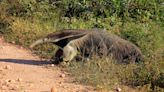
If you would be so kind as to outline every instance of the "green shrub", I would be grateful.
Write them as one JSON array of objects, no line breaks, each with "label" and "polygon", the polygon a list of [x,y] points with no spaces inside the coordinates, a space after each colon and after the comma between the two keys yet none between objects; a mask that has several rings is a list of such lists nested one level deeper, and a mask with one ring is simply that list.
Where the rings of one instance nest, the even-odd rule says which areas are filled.
[{"label": "green shrub", "polygon": [[[43,37],[50,33],[60,29],[82,29],[101,28],[105,28],[106,30],[119,35],[125,39],[130,41],[135,44],[141,49],[144,56],[144,62],[141,64],[130,64],[126,65],[120,64],[116,64],[113,60],[104,58],[102,59],[95,59],[88,62],[73,62],[67,67],[65,69],[72,73],[75,79],[78,83],[82,83],[94,86],[98,89],[103,90],[110,90],[118,86],[123,86],[123,91],[127,92],[127,90],[124,90],[124,85],[143,91],[162,91],[164,82],[164,67],[163,69],[164,63],[164,32],[163,1],[161,0],[96,0],[91,1],[87,0],[35,0],[0,0],[0,34],[9,42],[15,41],[17,45],[18,44],[27,47],[34,41],[41,37]],[[56,47],[49,44],[47,45],[39,45],[34,48],[34,53],[41,55],[44,57],[50,57],[54,54],[53,49],[55,52]]]},{"label": "green shrub", "polygon": [[132,42],[137,45],[137,46],[141,48],[142,51],[145,56],[152,57],[156,54],[162,52],[159,52],[159,49],[163,48],[164,44],[163,45],[164,36],[163,27],[161,27],[158,25],[150,21],[150,23],[131,23],[133,22],[127,23],[125,24],[121,32],[122,37]]}]

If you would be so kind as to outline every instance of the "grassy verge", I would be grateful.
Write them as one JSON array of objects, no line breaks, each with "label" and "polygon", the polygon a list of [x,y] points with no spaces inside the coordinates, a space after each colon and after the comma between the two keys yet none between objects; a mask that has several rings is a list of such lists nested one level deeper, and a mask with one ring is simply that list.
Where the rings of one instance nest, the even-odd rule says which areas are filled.
[{"label": "grassy verge", "polygon": [[103,90],[104,91],[109,90],[107,91],[112,90],[117,87],[122,87],[123,91],[123,92],[127,92],[128,90],[125,86],[131,87],[137,91],[144,92],[163,92],[164,82],[164,43],[163,45],[164,40],[164,36],[163,27],[160,26],[152,22],[146,23],[138,23],[140,24],[133,23],[129,22],[131,23],[126,23],[121,31],[119,31],[120,36],[134,43],[139,47],[140,47],[144,55],[144,62],[137,64],[130,64],[126,65],[122,64],[115,64],[113,60],[104,58],[102,59],[98,59],[92,60],[88,62],[71,62],[70,66],[66,67],[66,70],[72,73],[75,78],[75,82],[82,83],[87,85],[91,85],[95,87],[99,90]]},{"label": "grassy verge", "polygon": [[[130,64],[126,65],[120,64],[116,64],[113,60],[104,58],[92,60],[88,62],[71,62],[70,66],[63,68],[67,71],[71,72],[76,82],[96,87],[98,90],[102,90],[106,91],[114,89],[116,87],[122,87],[123,91],[127,92],[125,85],[126,86],[142,92],[164,92],[164,38],[163,9],[162,1],[159,0],[157,4],[155,0],[151,0],[154,2],[147,2],[147,0],[141,0],[144,2],[130,2],[126,3],[126,0],[122,3],[121,1],[110,0],[113,2],[107,2],[110,4],[114,3],[112,7],[108,6],[103,6],[106,2],[105,0],[99,3],[101,7],[95,8],[90,1],[83,2],[85,7],[79,5],[78,1],[64,2],[65,0],[61,2],[55,3],[56,7],[53,6],[46,0],[0,0],[0,34],[9,42],[14,42],[27,48],[28,48],[31,43],[37,39],[45,36],[49,33],[53,32],[57,30],[66,28],[79,29],[104,28],[109,31],[118,35],[125,39],[130,41],[137,45],[142,51],[144,55],[145,59],[143,63],[139,64]],[[49,58],[55,53],[52,51],[56,49],[56,47],[49,44],[44,45],[40,45],[34,48],[34,52],[39,55],[45,58]],[[82,15],[77,15],[80,11]],[[70,5],[74,2],[73,6]],[[96,2],[97,6],[99,2]],[[109,11],[110,9],[115,11]],[[73,14],[70,13],[73,12]]]},{"label": "grassy verge", "polygon": [[[75,82],[87,85],[91,85],[95,87],[98,90],[100,90],[104,92],[116,89],[118,87],[120,87],[121,88],[123,92],[127,92],[129,89],[130,91],[134,90],[137,92],[162,92],[164,91],[163,86],[164,88],[164,68],[159,66],[163,66],[164,64],[163,62],[157,62],[145,64],[144,63],[140,64],[127,64],[129,65],[118,64],[114,63],[114,61],[110,59],[107,59],[103,58],[105,59],[93,60],[92,60],[88,62],[73,62],[67,67],[66,68],[67,71],[71,72],[73,77],[75,78]],[[127,88],[128,86],[128,90]]]},{"label": "grassy verge", "polygon": [[[141,64],[130,64],[128,65],[116,64],[113,60],[104,58],[99,60],[95,59],[88,62],[71,62],[71,64],[67,67],[64,69],[70,72],[71,72],[76,82],[88,85],[91,85],[95,87],[99,90],[107,91],[108,90],[112,90],[117,87],[122,87],[122,89],[126,92],[127,90],[125,86],[127,86],[136,90],[143,91],[143,92],[147,91],[152,92],[156,91],[157,92],[163,92],[164,82],[164,67],[163,69],[164,63],[163,64],[164,58],[164,43],[163,45],[164,37],[164,31],[163,33],[164,28],[156,23],[152,22],[148,23],[141,23],[137,24],[133,22],[128,22],[121,26],[118,24],[114,26],[110,26],[109,28],[111,32],[115,33],[128,40],[140,47],[145,57],[145,61]],[[47,23],[33,22],[19,18],[15,18],[14,20],[10,25],[8,29],[3,35],[8,42],[10,42],[15,41],[16,43],[25,47],[27,47],[35,40],[46,35],[56,30],[52,27],[47,25]],[[35,53],[40,55],[43,57],[49,58],[54,54],[53,50],[56,48],[51,45],[40,45],[35,48]],[[79,25],[77,24],[80,20],[70,25],[72,26],[76,25],[75,28],[78,27],[77,28],[82,25],[82,29],[83,27],[83,23],[85,22],[80,22]]]}]

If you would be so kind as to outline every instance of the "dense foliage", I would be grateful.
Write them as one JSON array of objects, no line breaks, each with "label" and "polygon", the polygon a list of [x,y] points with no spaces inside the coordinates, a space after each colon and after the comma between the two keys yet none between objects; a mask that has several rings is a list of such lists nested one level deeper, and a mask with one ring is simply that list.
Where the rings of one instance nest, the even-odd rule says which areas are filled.
[{"label": "dense foliage", "polygon": [[[79,29],[103,28],[122,37],[123,38],[132,42],[138,46],[142,51],[145,57],[144,64],[138,65],[121,65],[113,64],[112,60],[108,60],[104,59],[92,61],[88,63],[79,63],[73,62],[66,68],[75,76],[78,81],[84,83],[88,83],[99,88],[107,89],[112,87],[112,85],[130,85],[134,87],[140,87],[137,89],[144,89],[145,85],[151,85],[145,88],[148,91],[155,91],[164,90],[164,62],[164,1],[162,0],[0,0],[0,33],[9,43],[14,41],[18,44],[27,47],[35,40],[46,35],[47,34],[57,30],[66,28]],[[50,56],[55,53],[51,51],[56,48],[49,45],[43,45],[35,48],[36,53],[38,53],[45,57]],[[163,89],[157,89],[157,87],[161,87]],[[109,80],[109,78],[113,78],[113,80]]]}]

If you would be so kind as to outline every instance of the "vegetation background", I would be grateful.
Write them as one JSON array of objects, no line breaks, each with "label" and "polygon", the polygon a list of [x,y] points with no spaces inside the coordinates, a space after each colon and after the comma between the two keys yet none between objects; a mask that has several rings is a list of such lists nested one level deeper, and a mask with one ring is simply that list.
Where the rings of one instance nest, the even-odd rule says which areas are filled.
[{"label": "vegetation background", "polygon": [[[15,43],[23,46],[28,48],[29,45],[35,40],[41,37],[45,36],[49,33],[62,29],[86,29],[99,28],[104,29],[120,36],[125,39],[130,41],[137,45],[142,50],[145,59],[143,63],[135,64],[130,64],[126,65],[113,63],[113,60],[104,58],[97,60],[96,59],[86,63],[82,62],[73,62],[68,66],[64,68],[71,73],[75,78],[76,82],[94,86],[99,90],[110,90],[116,86],[127,86],[139,91],[156,92],[164,92],[164,0],[0,0],[0,34],[9,42]],[[42,45],[36,47],[34,51],[36,53],[43,57],[49,58],[55,53],[51,50],[56,50],[56,47],[49,45]]]}]

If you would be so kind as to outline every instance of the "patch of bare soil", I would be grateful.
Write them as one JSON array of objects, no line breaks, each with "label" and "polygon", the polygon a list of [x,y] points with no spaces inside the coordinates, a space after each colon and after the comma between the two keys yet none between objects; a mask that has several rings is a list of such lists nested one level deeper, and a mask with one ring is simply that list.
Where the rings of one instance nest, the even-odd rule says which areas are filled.
[{"label": "patch of bare soil", "polygon": [[[48,62],[44,60],[42,60],[38,57],[31,54],[31,52],[25,49],[15,45],[4,42],[4,41],[1,37],[0,40],[0,92],[51,92],[51,89],[53,86],[56,91],[57,92],[96,92],[92,87],[81,85],[73,83],[71,78],[68,73],[67,73],[63,71],[58,67],[54,65],[52,65]],[[50,67],[45,67],[45,66],[49,66]]]}]

